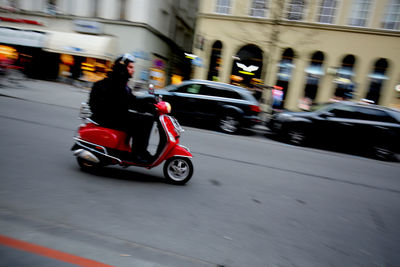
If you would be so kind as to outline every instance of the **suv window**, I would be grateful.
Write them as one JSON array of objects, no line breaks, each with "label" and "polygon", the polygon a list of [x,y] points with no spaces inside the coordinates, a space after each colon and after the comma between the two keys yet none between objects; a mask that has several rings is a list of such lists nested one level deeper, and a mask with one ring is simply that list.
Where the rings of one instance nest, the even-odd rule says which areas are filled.
[{"label": "suv window", "polygon": [[395,120],[388,114],[384,111],[370,108],[362,107],[358,107],[359,115],[359,119],[364,120],[372,121],[389,122],[395,122]]},{"label": "suv window", "polygon": [[224,89],[220,90],[223,92],[224,97],[226,97],[236,99],[242,99],[241,95],[235,91],[228,90]]},{"label": "suv window", "polygon": [[201,86],[200,84],[188,84],[190,85],[185,85],[178,88],[177,88],[175,92],[185,93],[194,94],[198,94],[200,90]]},{"label": "suv window", "polygon": [[222,88],[212,87],[207,86],[203,86],[201,90],[201,94],[206,95],[219,97],[232,98],[237,99],[241,99],[241,95],[236,92],[235,91]]},{"label": "suv window", "polygon": [[335,115],[335,117],[343,118],[356,119],[356,116],[354,107],[350,106],[343,105],[339,106],[336,106],[330,110],[328,111],[331,113]]}]

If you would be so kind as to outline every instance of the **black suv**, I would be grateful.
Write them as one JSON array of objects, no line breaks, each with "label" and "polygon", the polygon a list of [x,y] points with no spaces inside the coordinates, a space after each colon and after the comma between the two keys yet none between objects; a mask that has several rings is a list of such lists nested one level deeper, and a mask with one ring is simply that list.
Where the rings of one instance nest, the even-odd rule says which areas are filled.
[{"label": "black suv", "polygon": [[247,128],[253,126],[261,121],[259,116],[260,108],[258,103],[251,93],[246,89],[236,86],[228,84],[203,80],[187,80],[178,85],[170,85],[163,89],[155,90],[155,94],[162,96],[162,99],[170,103],[172,107],[172,114],[184,122],[203,121],[211,122],[224,132],[229,133],[236,133],[242,128]]},{"label": "black suv", "polygon": [[330,103],[321,105],[312,112],[291,112],[287,111],[275,114],[267,124],[268,128],[279,137],[290,143],[300,145],[313,145],[318,144],[335,148],[356,149],[355,152],[368,152],[368,154],[382,159],[396,159],[396,154],[400,152],[400,111],[375,105],[343,101],[344,102]]}]

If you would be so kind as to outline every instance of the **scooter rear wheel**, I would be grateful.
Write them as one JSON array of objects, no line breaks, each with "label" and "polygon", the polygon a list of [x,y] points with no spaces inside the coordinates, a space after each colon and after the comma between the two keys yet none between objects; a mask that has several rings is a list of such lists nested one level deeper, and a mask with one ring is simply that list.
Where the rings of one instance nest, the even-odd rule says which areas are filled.
[{"label": "scooter rear wheel", "polygon": [[164,175],[168,182],[172,184],[179,185],[183,185],[187,183],[191,178],[193,174],[193,169],[194,171],[193,165],[190,159],[189,158],[181,157],[173,157],[168,159],[164,165]]}]

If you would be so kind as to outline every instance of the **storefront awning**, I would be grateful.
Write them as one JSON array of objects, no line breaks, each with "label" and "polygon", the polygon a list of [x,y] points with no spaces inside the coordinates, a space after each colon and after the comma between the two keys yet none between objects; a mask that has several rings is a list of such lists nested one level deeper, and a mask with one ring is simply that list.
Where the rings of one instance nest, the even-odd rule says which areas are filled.
[{"label": "storefront awning", "polygon": [[115,38],[108,36],[98,36],[86,34],[71,33],[61,32],[47,32],[47,39],[44,46],[44,50],[50,52],[80,56],[87,57],[110,60],[114,59],[115,51]]},{"label": "storefront awning", "polygon": [[45,33],[43,32],[36,31],[32,30],[28,30],[13,28],[4,27],[0,27],[0,43],[14,45],[42,48],[44,43],[45,37]]}]

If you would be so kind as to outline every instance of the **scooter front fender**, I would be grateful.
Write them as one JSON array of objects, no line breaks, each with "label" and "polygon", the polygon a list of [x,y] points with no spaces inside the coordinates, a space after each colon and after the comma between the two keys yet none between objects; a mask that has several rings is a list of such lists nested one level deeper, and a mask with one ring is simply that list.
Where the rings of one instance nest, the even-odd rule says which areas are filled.
[{"label": "scooter front fender", "polygon": [[165,158],[166,159],[170,158],[174,156],[179,156],[192,158],[193,157],[189,149],[181,145],[176,145],[169,151]]}]

